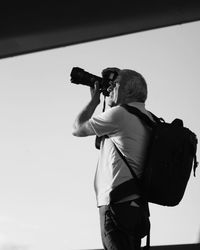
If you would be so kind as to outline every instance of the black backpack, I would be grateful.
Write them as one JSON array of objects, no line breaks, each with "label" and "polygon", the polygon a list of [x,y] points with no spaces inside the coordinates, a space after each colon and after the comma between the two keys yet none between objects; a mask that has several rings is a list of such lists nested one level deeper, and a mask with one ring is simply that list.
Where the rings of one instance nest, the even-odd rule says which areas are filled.
[{"label": "black backpack", "polygon": [[179,119],[175,119],[172,123],[167,123],[162,119],[157,117],[151,113],[155,122],[154,122],[146,115],[136,108],[125,104],[121,106],[139,118],[145,126],[152,128],[152,135],[148,150],[144,171],[142,178],[138,179],[132,168],[129,165],[126,159],[115,145],[116,149],[127,165],[136,181],[131,180],[118,187],[111,193],[113,200],[121,194],[123,197],[123,187],[125,192],[129,190],[131,194],[131,186],[142,194],[146,201],[165,206],[176,206],[182,200],[190,175],[193,167],[195,177],[195,170],[198,165],[196,157],[197,143],[197,137],[190,129],[183,127],[183,121]]}]

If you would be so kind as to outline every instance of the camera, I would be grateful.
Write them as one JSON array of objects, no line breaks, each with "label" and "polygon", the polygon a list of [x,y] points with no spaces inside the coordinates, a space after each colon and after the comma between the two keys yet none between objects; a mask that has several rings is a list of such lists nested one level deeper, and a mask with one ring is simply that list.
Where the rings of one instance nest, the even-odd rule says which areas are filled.
[{"label": "camera", "polygon": [[116,78],[118,74],[117,71],[111,70],[107,70],[103,75],[103,77],[100,77],[87,72],[81,68],[77,67],[73,67],[70,75],[71,77],[71,81],[72,83],[85,85],[93,88],[94,87],[94,83],[97,81],[99,82],[100,90],[104,96],[109,96],[109,92],[107,90],[110,85],[109,84],[110,81],[114,81]]}]

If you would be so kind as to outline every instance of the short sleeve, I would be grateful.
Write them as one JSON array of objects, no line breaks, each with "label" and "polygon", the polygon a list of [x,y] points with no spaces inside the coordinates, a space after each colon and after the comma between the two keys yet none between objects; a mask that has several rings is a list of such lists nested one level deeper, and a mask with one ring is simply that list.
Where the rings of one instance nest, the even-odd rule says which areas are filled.
[{"label": "short sleeve", "polygon": [[89,120],[90,124],[94,131],[97,136],[111,135],[117,133],[120,128],[120,121],[122,118],[122,108],[120,107],[114,107],[107,110],[99,115],[93,117]]}]

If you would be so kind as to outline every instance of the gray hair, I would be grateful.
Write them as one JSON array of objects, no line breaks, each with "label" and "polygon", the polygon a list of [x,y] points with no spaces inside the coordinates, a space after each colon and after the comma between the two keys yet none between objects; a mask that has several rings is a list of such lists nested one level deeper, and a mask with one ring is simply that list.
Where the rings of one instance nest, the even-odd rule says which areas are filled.
[{"label": "gray hair", "polygon": [[145,102],[147,98],[147,85],[145,80],[143,76],[139,73],[133,70],[125,69],[122,70],[121,69],[119,75],[123,78],[121,78],[123,85],[124,83],[124,88],[126,91],[128,98],[134,101],[143,102]]}]

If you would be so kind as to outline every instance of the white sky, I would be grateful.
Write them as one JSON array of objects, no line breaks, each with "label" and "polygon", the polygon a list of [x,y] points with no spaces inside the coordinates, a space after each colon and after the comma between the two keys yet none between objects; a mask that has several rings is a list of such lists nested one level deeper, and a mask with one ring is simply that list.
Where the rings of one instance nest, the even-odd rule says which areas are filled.
[{"label": "white sky", "polygon": [[[62,48],[0,60],[0,113],[1,117],[0,130],[0,164],[1,168],[0,183],[0,250],[19,249],[44,250],[89,249],[102,248],[100,236],[98,211],[93,188],[93,182],[98,154],[94,146],[94,138],[76,138],[71,135],[72,124],[77,114],[88,101],[90,96],[88,87],[70,83],[70,74],[72,67],[78,66],[94,74],[100,75],[102,69],[111,66],[134,69],[143,74],[148,83],[149,95],[146,107],[169,122],[178,117],[184,120],[185,124],[200,137],[200,121],[199,117],[200,97],[200,76],[199,72],[200,58],[200,21],[187,24],[149,31]],[[197,178],[191,177],[183,200],[177,207],[169,208],[151,205],[151,219],[152,223],[151,244],[155,245],[195,243],[200,237],[200,200],[199,196],[200,184],[200,172],[197,168]],[[96,111],[101,112],[102,104]]]}]

